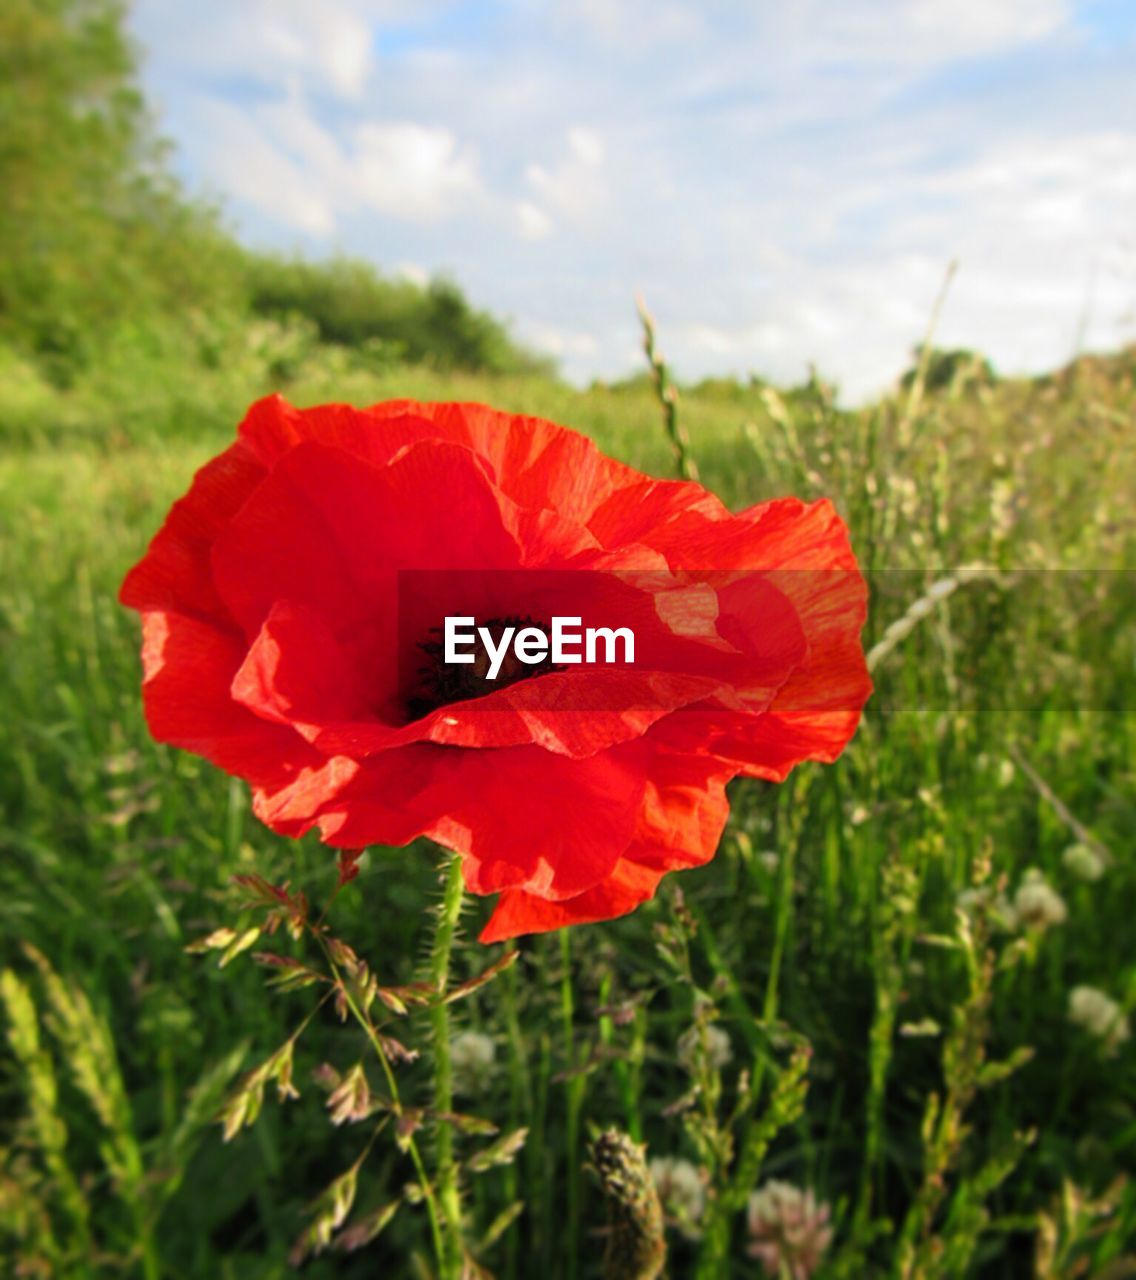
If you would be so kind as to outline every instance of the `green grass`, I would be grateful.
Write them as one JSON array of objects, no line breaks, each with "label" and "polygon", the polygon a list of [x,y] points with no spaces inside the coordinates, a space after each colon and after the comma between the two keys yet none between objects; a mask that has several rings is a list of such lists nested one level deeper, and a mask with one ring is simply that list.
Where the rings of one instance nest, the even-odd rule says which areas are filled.
[{"label": "green grass", "polygon": [[[739,1211],[755,1182],[775,1177],[810,1186],[832,1207],[837,1234],[821,1276],[1028,1276],[1052,1236],[1047,1275],[1116,1274],[1136,1234],[1136,1074],[1130,1044],[1113,1057],[1066,1016],[1070,988],[1087,982],[1136,1012],[1133,831],[1136,827],[1136,602],[1126,574],[1134,562],[1136,359],[1132,352],[1035,382],[951,387],[855,413],[836,412],[819,385],[783,397],[760,388],[707,383],[678,405],[703,481],[736,507],[784,493],[835,498],[874,581],[869,648],[938,580],[976,562],[1003,574],[964,583],[879,659],[877,689],[857,738],[836,767],[804,767],[783,787],[735,783],[731,824],[712,865],[678,878],[631,919],[522,943],[519,964],[450,1010],[454,1030],[479,1029],[496,1042],[496,1069],[456,1108],[529,1135],[515,1160],[465,1177],[466,1241],[475,1246],[517,1200],[520,1212],[478,1256],[499,1277],[600,1275],[604,1207],[583,1165],[590,1135],[611,1124],[641,1135],[651,1156],[683,1155],[709,1169],[716,1192],[700,1243],[672,1230],[670,1276],[757,1276]],[[294,1044],[296,1099],[280,1103],[270,1085],[259,1118],[226,1145],[212,1122],[230,1085],[284,1043],[319,998],[314,989],[274,993],[246,952],[220,970],[213,955],[187,955],[186,944],[220,926],[255,921],[234,903],[231,876],[255,872],[326,901],[336,884],[334,859],[315,842],[276,839],[250,817],[244,788],[197,759],[151,743],[141,717],[136,622],[114,602],[117,585],[197,466],[227,443],[244,404],[270,387],[264,351],[239,351],[220,369],[152,363],[128,348],[85,381],[62,393],[7,355],[0,401],[0,912],[9,1039],[0,1064],[0,1249],[32,1276],[282,1277],[309,1204],[365,1150],[368,1125],[330,1127],[312,1068],[365,1061],[375,1091],[383,1078],[357,1027],[322,1009]],[[368,372],[318,350],[294,367],[285,392],[298,403],[404,397],[480,400],[574,425],[637,468],[668,475],[673,460],[649,384],[577,392],[544,379],[445,376],[418,368]],[[329,918],[387,986],[420,977],[440,891],[435,850],[372,850]],[[984,858],[1013,891],[1027,867],[1039,867],[1068,903],[1068,919],[1042,933],[957,934],[954,900]],[[432,1256],[426,1210],[406,1202],[366,1251],[315,1257],[309,1275],[412,1274],[411,1255]],[[382,1132],[358,1172],[359,1212],[397,1200],[416,1175],[412,1159]],[[1018,764],[1016,752],[1113,857],[1100,882],[1079,882],[1061,862],[1074,833]],[[430,1106],[431,1013],[419,1009],[384,1028],[423,1056],[395,1070],[404,1102]],[[694,1106],[671,1108],[692,1086],[674,1046],[697,1017],[727,1031],[734,1056],[721,1072],[698,1058]],[[468,941],[487,906],[469,906],[452,968],[466,979],[503,953]],[[977,1087],[978,1055],[1002,1062],[1028,1045],[1033,1055],[1007,1080]],[[456,1133],[460,1162],[492,1139]],[[428,1162],[435,1142],[429,1122],[416,1137]],[[939,1034],[903,1033],[931,1019]],[[932,1094],[947,1101],[924,1125]],[[987,945],[1005,964],[988,973]]]}]

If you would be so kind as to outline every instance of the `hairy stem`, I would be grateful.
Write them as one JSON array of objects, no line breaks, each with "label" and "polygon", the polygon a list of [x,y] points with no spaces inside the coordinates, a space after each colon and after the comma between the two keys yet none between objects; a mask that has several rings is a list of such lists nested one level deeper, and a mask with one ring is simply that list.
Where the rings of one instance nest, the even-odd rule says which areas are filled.
[{"label": "hairy stem", "polygon": [[453,1110],[451,1049],[448,1005],[444,998],[449,981],[449,969],[453,943],[462,904],[463,888],[460,856],[452,856],[445,871],[443,898],[438,911],[438,919],[430,955],[429,978],[438,996],[431,1010],[434,1050],[434,1109],[437,1116],[436,1183],[438,1198],[444,1220],[444,1248],[442,1280],[454,1280],[461,1275],[463,1253],[457,1171],[453,1149],[453,1131],[449,1122],[440,1118]]}]

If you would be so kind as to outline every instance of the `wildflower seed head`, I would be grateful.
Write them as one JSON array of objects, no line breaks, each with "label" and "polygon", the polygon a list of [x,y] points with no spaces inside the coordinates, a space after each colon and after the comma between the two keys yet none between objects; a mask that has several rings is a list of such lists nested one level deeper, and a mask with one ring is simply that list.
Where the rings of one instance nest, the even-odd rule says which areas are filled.
[{"label": "wildflower seed head", "polygon": [[698,1168],[687,1159],[671,1157],[661,1157],[650,1160],[649,1170],[666,1213],[682,1233],[690,1238],[697,1238],[698,1227],[705,1205],[706,1192],[703,1178]]},{"label": "wildflower seed head", "polygon": [[828,1204],[818,1204],[812,1189],[803,1190],[784,1181],[770,1180],[750,1196],[747,1208],[748,1254],[759,1261],[768,1277],[790,1276],[792,1280],[809,1280],[818,1267],[831,1242],[833,1233],[829,1224],[830,1210]]},{"label": "wildflower seed head", "polygon": [[609,1234],[604,1260],[604,1275],[612,1280],[655,1280],[661,1274],[666,1254],[663,1213],[659,1195],[645,1159],[645,1147],[617,1130],[611,1128],[599,1136],[590,1148],[592,1164],[607,1205]]},{"label": "wildflower seed head", "polygon": [[956,906],[967,915],[972,915],[989,901],[989,892],[983,888],[968,887],[960,891],[956,897]]},{"label": "wildflower seed head", "polygon": [[1103,860],[1099,854],[1088,845],[1078,842],[1068,846],[1062,856],[1062,862],[1065,868],[1078,878],[1087,882],[1095,882],[1102,877],[1106,868]]},{"label": "wildflower seed head", "polygon": [[679,1063],[690,1073],[695,1069],[700,1051],[704,1050],[708,1064],[714,1070],[719,1070],[728,1064],[732,1057],[732,1048],[730,1038],[725,1031],[711,1024],[696,1024],[683,1033],[677,1043],[677,1055]]},{"label": "wildflower seed head", "polygon": [[965,888],[956,896],[956,905],[970,920],[981,911],[987,912],[992,927],[1009,932],[1015,931],[1021,922],[1017,911],[1004,892],[995,893],[991,886],[984,886]]},{"label": "wildflower seed head", "polygon": [[1049,926],[1062,924],[1067,919],[1067,907],[1062,897],[1049,885],[1041,871],[1036,868],[1030,868],[1026,872],[1014,896],[1013,907],[1022,927],[1043,930]]},{"label": "wildflower seed head", "polygon": [[487,1080],[492,1072],[495,1060],[495,1047],[491,1038],[477,1031],[466,1031],[456,1036],[451,1042],[451,1058],[454,1092],[467,1097],[476,1095],[484,1089]]},{"label": "wildflower seed head", "polygon": [[1079,985],[1071,991],[1069,1001],[1069,1017],[1071,1021],[1102,1041],[1106,1052],[1111,1055],[1132,1036],[1129,1020],[1119,1004],[1101,990],[1087,985]]}]

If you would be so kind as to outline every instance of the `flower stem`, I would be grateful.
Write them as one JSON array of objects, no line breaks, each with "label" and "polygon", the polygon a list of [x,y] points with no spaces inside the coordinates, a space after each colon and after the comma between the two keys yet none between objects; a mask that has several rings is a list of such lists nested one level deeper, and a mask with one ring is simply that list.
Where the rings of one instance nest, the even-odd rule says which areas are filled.
[{"label": "flower stem", "polygon": [[429,979],[438,996],[431,1009],[434,1050],[434,1110],[437,1116],[436,1175],[437,1194],[444,1221],[444,1251],[441,1280],[457,1280],[462,1271],[463,1254],[457,1169],[454,1158],[452,1126],[440,1117],[452,1111],[452,1072],[448,1005],[444,998],[448,984],[451,953],[463,897],[461,857],[451,856],[445,872],[443,898],[438,911],[438,919],[430,955]]}]

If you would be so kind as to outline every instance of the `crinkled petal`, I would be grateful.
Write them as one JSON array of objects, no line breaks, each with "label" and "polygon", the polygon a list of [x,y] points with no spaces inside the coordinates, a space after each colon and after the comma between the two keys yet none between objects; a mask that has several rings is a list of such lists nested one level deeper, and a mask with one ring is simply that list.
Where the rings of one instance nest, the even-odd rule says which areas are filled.
[{"label": "crinkled petal", "polygon": [[[633,838],[605,880],[575,897],[554,901],[528,891],[515,889],[503,892],[479,939],[485,944],[523,935],[548,931],[572,924],[592,923],[628,914],[653,895],[666,872],[700,865],[712,859],[729,813],[724,784],[730,773],[721,762],[659,750],[653,755]],[[670,737],[664,726],[660,738]]]},{"label": "crinkled petal", "polygon": [[308,741],[316,740],[323,724],[368,716],[366,692],[348,655],[316,612],[287,600],[276,601],[232,681],[231,692],[236,702],[267,721],[291,726]]},{"label": "crinkled petal", "polygon": [[551,899],[576,895],[605,879],[632,839],[646,782],[643,748],[636,741],[587,760],[573,761],[530,746],[478,752],[420,744],[367,760],[354,782],[319,815],[323,840],[336,847],[405,843],[405,831],[427,835],[462,855],[466,885],[473,893],[490,894],[515,886]]},{"label": "crinkled petal", "polygon": [[253,405],[240,427],[241,437],[264,466],[272,466],[290,450],[309,440],[333,446],[374,465],[386,465],[404,446],[428,439],[449,441],[471,449],[486,461],[496,485],[520,507],[554,510],[582,523],[616,488],[637,485],[642,475],[602,454],[590,438],[536,417],[505,413],[477,403],[433,403],[410,400],[392,400],[361,410],[337,404],[299,411],[275,395]]},{"label": "crinkled petal", "polygon": [[266,471],[243,443],[237,442],[198,471],[187,494],[174,504],[142,560],[129,571],[119,592],[120,603],[137,610],[179,612],[224,623],[229,618],[213,584],[210,559],[213,542],[263,479]]},{"label": "crinkled petal", "polygon": [[323,758],[291,729],[268,723],[233,701],[229,688],[244,654],[239,639],[197,619],[174,613],[147,611],[143,616],[144,703],[149,729],[156,739],[203,756],[228,772],[244,777],[259,786],[276,787],[286,785],[299,769],[320,765]]},{"label": "crinkled petal", "polygon": [[601,884],[573,898],[554,901],[520,890],[509,890],[501,894],[488,921],[478,937],[483,944],[495,943],[526,935],[551,931],[568,926],[605,921],[627,915],[653,896],[664,873],[622,859],[608,878]]}]

